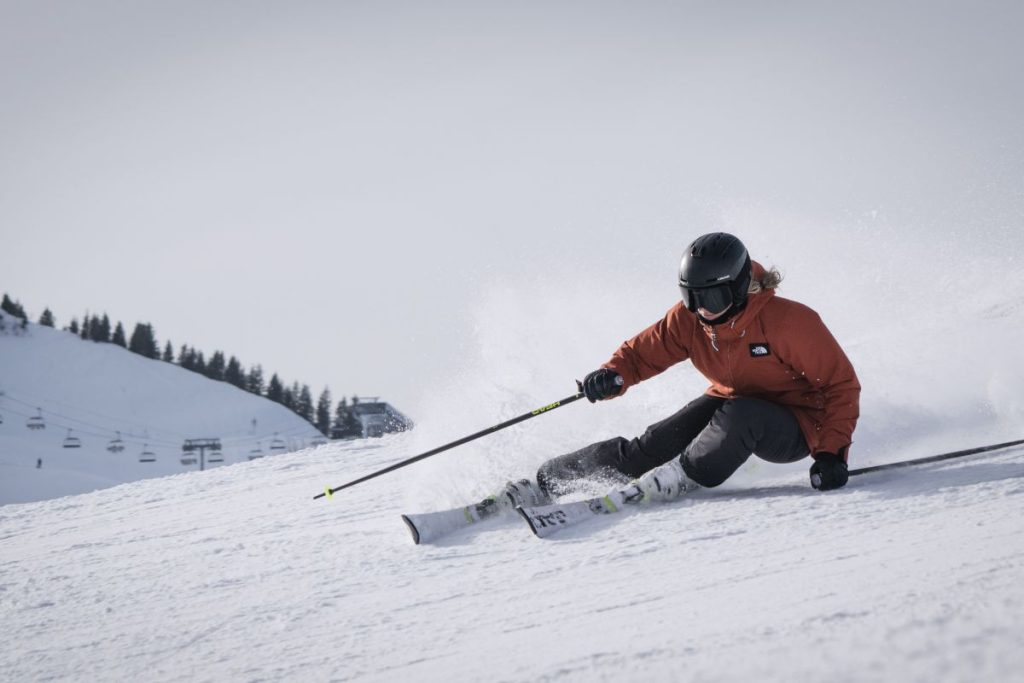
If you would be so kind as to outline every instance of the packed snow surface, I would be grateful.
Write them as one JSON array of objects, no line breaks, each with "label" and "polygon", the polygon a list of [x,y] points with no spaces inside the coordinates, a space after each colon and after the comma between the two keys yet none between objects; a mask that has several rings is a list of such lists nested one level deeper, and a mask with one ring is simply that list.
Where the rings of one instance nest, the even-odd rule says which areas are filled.
[{"label": "packed snow surface", "polygon": [[763,476],[756,483],[699,491],[680,501],[594,520],[547,540],[536,539],[518,516],[486,522],[432,546],[414,546],[398,515],[410,511],[400,492],[414,487],[422,474],[414,466],[314,502],[313,495],[338,482],[338,472],[360,475],[408,455],[412,435],[398,435],[373,443],[336,444],[197,474],[147,480],[69,498],[0,507],[0,617],[5,633],[0,665],[5,680],[405,680],[666,680],[722,681],[863,680],[940,681],[1018,680],[1024,668],[1024,589],[1020,581],[1024,542],[1019,510],[1024,492],[1024,450],[1017,448],[916,468],[862,475],[843,490],[821,495],[808,488],[804,471]]}]

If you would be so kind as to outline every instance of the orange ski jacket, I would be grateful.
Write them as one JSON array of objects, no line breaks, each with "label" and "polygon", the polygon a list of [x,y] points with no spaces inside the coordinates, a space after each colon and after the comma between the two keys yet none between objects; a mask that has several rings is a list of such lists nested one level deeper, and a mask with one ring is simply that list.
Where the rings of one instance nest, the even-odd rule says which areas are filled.
[{"label": "orange ski jacket", "polygon": [[[663,318],[621,345],[604,366],[623,376],[624,384],[619,397],[631,386],[658,374],[675,364],[688,359],[712,383],[705,393],[722,398],[754,397],[785,406],[795,415],[812,455],[821,452],[837,453],[846,460],[859,413],[860,385],[852,364],[816,312],[805,305],[777,296],[774,290],[764,290],[749,295],[746,308],[734,318],[717,326],[705,325],[681,302],[672,307]],[[764,268],[755,262],[753,266],[755,280],[764,274]]]}]

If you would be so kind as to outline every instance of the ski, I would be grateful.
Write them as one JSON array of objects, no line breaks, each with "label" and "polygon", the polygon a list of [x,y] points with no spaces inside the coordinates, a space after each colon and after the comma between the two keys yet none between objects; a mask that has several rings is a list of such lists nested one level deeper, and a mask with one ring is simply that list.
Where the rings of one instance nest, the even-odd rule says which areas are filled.
[{"label": "ski", "polygon": [[479,503],[458,508],[426,513],[401,515],[402,519],[409,529],[415,544],[429,543],[454,532],[496,516],[501,512],[501,507],[495,497],[489,497]]},{"label": "ski", "polygon": [[636,484],[631,485],[604,495],[580,501],[537,506],[521,506],[517,510],[530,527],[534,534],[541,538],[545,538],[561,530],[601,515],[612,514],[621,511],[625,506],[639,504],[645,496]]},{"label": "ski", "polygon": [[[459,530],[498,516],[502,513],[515,509],[526,522],[537,537],[546,538],[562,530],[598,516],[620,512],[627,506],[642,503],[644,496],[635,483],[604,495],[580,501],[564,503],[547,503],[535,484],[525,479],[513,484],[508,484],[502,492],[473,505],[429,513],[402,515],[403,520],[409,529],[416,544],[429,543]],[[921,458],[850,470],[850,476],[891,469],[922,465],[1001,449],[1024,444],[1024,439]]]},{"label": "ski", "polygon": [[509,482],[500,493],[487,497],[478,503],[452,509],[426,513],[401,515],[403,521],[409,529],[415,544],[430,543],[465,528],[498,516],[504,512],[513,510],[524,504],[538,504],[548,500],[535,483],[525,479],[517,482]]},{"label": "ski", "polygon": [[[643,501],[644,495],[634,483],[624,488],[600,496],[581,501],[566,503],[535,506],[521,506],[517,510],[537,537],[545,538],[554,534],[561,530],[601,515],[618,513],[627,505],[634,505]],[[885,464],[858,469],[850,470],[849,475],[854,476],[871,472],[922,465],[993,451],[1024,444],[1024,439],[1008,442]]]}]

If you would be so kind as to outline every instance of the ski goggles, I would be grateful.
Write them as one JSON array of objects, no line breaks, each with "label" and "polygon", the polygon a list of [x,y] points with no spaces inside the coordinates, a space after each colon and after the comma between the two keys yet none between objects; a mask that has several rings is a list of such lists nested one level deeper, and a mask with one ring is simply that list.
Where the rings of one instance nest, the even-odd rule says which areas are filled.
[{"label": "ski goggles", "polygon": [[717,285],[717,286],[702,288],[690,288],[680,285],[683,299],[690,311],[695,312],[699,309],[703,309],[712,314],[724,313],[733,303],[732,287],[728,284]]}]

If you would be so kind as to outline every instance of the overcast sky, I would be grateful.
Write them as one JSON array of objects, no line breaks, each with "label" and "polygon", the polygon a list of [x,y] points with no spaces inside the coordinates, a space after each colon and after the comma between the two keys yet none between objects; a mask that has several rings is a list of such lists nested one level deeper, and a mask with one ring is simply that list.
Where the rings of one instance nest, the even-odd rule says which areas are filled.
[{"label": "overcast sky", "polygon": [[[0,288],[22,301],[34,318],[48,305],[62,326],[89,310],[126,322],[152,321],[160,340],[226,352],[334,394],[380,395],[410,413],[497,333],[510,288],[538,298],[518,302],[514,326],[577,352],[557,387],[604,361],[618,343],[665,310],[677,295],[674,270],[683,246],[702,232],[727,228],[742,236],[757,257],[794,262],[809,253],[809,295],[856,266],[838,249],[793,244],[786,220],[819,227],[805,236],[824,245],[880,219],[903,240],[934,239],[954,251],[963,234],[988,241],[988,249],[1004,250],[1021,231],[1024,187],[1023,3],[947,2],[752,3],[622,2],[2,2],[0,6]],[[483,354],[498,367],[516,350]],[[537,389],[538,402],[569,393],[563,390]],[[532,315],[534,303],[554,313]]]}]

